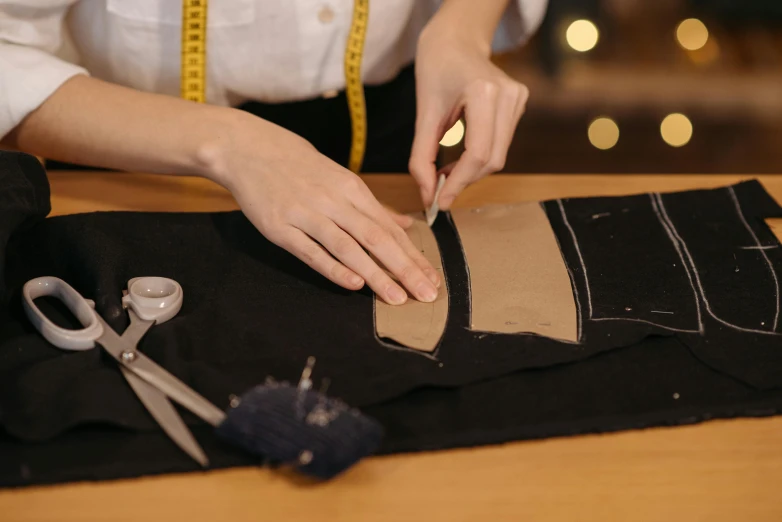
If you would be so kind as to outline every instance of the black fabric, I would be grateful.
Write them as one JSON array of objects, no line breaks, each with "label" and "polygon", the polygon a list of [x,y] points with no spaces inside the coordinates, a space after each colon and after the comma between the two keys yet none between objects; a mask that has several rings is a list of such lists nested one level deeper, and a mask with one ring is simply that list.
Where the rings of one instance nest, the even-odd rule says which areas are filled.
[{"label": "black fabric", "polygon": [[[367,140],[362,173],[388,173],[407,172],[414,135],[416,112],[416,100],[414,66],[410,65],[402,70],[393,80],[381,85],[368,85],[364,87],[367,113]],[[251,101],[237,107],[300,135],[311,143],[323,154],[347,168],[352,135],[349,111],[345,92],[341,91],[331,99],[321,97],[309,100],[274,104]],[[54,170],[90,169],[90,167],[49,160],[46,168]]]},{"label": "black fabric", "polygon": [[[533,335],[490,334],[469,332],[469,281],[457,233],[448,219],[438,219],[434,229],[443,256],[450,307],[446,332],[432,358],[375,337],[371,293],[342,291],[258,234],[240,213],[193,214],[159,213],[94,213],[41,220],[48,210],[46,181],[38,167],[26,162],[24,169],[11,166],[3,173],[11,190],[16,196],[3,195],[3,201],[22,201],[7,208],[0,230],[4,282],[0,323],[0,419],[5,432],[0,438],[0,484],[14,485],[192,470],[196,467],[164,436],[125,383],[117,367],[98,350],[65,353],[47,344],[24,319],[19,291],[26,280],[43,274],[62,277],[95,303],[98,310],[119,332],[128,324],[119,299],[129,277],[159,274],[180,281],[186,296],[179,316],[152,329],[139,348],[219,406],[268,377],[296,381],[308,356],[317,357],[313,379],[330,378],[329,393],[379,419],[387,431],[384,452],[409,451],[702,420],[707,418],[776,413],[782,399],[782,362],[776,333],[738,330],[711,318],[693,279],[696,268],[711,307],[740,326],[765,321],[777,311],[772,299],[775,272],[782,265],[778,248],[759,250],[742,217],[763,246],[780,246],[760,218],[780,214],[778,206],[755,181],[730,188],[674,194],[562,200],[543,203],[571,273],[580,310],[581,344],[571,344]],[[256,462],[217,442],[211,432],[186,411],[182,413],[217,467]],[[738,251],[740,280],[710,281],[712,276],[729,277],[721,263]],[[729,305],[737,291],[759,295],[758,300],[742,299],[740,309]],[[720,230],[718,236],[700,233],[703,228]]]},{"label": "black fabric", "polygon": [[776,238],[761,216],[779,216],[779,205],[756,183],[743,183],[721,190],[663,195],[661,199],[667,206],[671,222],[676,226],[678,237],[687,257],[691,259],[696,285],[702,288],[701,303],[705,335],[697,336],[689,335],[682,338],[704,362],[759,388],[768,389],[779,387],[782,380],[782,343],[780,320],[780,268],[782,264],[782,251]]},{"label": "black fabric", "polygon": [[[585,289],[587,306],[585,315],[595,320],[635,319],[678,329],[698,329],[697,309],[685,266],[662,226],[648,196],[644,195],[631,198],[599,198],[572,200],[551,205],[555,219],[562,219],[563,213],[573,231],[560,229],[557,236],[569,243],[576,236],[584,265],[588,271],[589,291]],[[583,268],[579,260],[572,269],[580,275]]]},{"label": "black fabric", "polygon": [[[677,339],[656,337],[627,349],[611,351],[579,363],[517,373],[456,388],[421,388],[391,401],[365,408],[365,413],[373,416],[387,427],[386,439],[380,453],[410,452],[500,443],[515,440],[686,424],[713,419],[743,416],[759,417],[779,414],[782,409],[781,390],[760,391],[702,365]],[[200,471],[198,465],[186,456],[160,430],[130,431],[103,425],[88,424],[72,429],[45,443],[24,442],[0,432],[0,484],[9,486],[82,480],[100,480],[166,473]],[[214,437],[210,426],[198,425],[190,428],[209,456],[212,469],[261,463]]]},{"label": "black fabric", "polygon": [[[0,276],[5,273],[5,251],[13,232],[23,234],[28,225],[48,214],[50,209],[48,180],[37,159],[29,155],[0,152]],[[8,312],[6,299],[0,299],[0,326],[6,320]],[[4,276],[0,278],[0,298],[9,295]]]},{"label": "black fabric", "polygon": [[779,276],[782,272],[782,255],[778,240],[762,218],[782,216],[779,206],[756,180],[730,187],[665,194],[647,194],[614,198],[585,198],[547,202],[545,206],[573,278],[584,321],[582,344],[587,347],[601,343],[594,338],[631,330],[660,335],[677,335],[704,363],[758,388],[769,389],[782,385],[782,365]]}]

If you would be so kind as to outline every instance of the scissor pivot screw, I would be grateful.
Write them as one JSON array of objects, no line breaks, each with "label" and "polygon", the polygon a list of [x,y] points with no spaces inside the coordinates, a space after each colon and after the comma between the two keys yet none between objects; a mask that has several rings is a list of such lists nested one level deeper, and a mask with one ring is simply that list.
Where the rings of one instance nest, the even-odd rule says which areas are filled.
[{"label": "scissor pivot screw", "polygon": [[136,351],[132,351],[128,350],[129,351],[123,351],[121,354],[122,361],[127,363],[131,363],[135,361],[137,357]]}]

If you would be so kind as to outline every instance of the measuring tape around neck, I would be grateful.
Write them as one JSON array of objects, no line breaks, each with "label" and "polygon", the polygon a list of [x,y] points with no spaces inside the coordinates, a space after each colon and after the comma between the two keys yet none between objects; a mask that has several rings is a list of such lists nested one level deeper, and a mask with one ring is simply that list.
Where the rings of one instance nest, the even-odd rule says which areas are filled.
[{"label": "measuring tape around neck", "polygon": [[180,79],[181,97],[188,100],[201,103],[205,102],[206,70],[206,34],[207,12],[207,0],[183,0],[182,7],[181,56],[181,74]]},{"label": "measuring tape around neck", "polygon": [[366,144],[367,128],[366,107],[363,86],[361,80],[361,64],[368,21],[369,0],[354,0],[354,8],[344,62],[347,101],[348,102],[352,128],[352,137],[349,161],[349,169],[355,172],[359,171],[363,162]]},{"label": "measuring tape around neck", "polygon": [[[369,0],[355,0],[344,60],[346,93],[351,121],[352,135],[349,162],[349,169],[357,173],[362,165],[366,146],[367,128],[366,107],[363,86],[361,80],[361,67],[369,13]],[[180,89],[182,98],[199,103],[205,102],[206,74],[206,52],[207,0],[182,0],[181,63]]]}]

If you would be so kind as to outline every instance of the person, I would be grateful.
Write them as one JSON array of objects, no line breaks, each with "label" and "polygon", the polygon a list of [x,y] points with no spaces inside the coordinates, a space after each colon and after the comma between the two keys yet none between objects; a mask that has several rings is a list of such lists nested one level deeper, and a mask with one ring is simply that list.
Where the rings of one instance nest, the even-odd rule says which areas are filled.
[{"label": "person", "polygon": [[[436,299],[441,278],[403,232],[413,221],[382,207],[358,175],[345,168],[351,130],[344,95],[344,49],[353,11],[353,0],[221,0],[208,3],[206,105],[179,99],[182,3],[170,0],[1,0],[0,5],[0,137],[3,145],[53,160],[113,169],[202,176],[228,188],[249,220],[261,233],[338,285],[355,290],[367,285],[388,304],[404,304],[409,294],[425,303]],[[365,170],[399,171],[408,165],[426,207],[432,203],[438,171],[436,164],[440,138],[462,115],[466,124],[465,151],[456,163],[441,168],[447,175],[438,203],[446,211],[465,186],[503,167],[506,154],[529,94],[526,87],[507,76],[489,60],[492,50],[521,44],[541,23],[547,0],[372,0],[361,73],[366,86],[368,135]]]}]

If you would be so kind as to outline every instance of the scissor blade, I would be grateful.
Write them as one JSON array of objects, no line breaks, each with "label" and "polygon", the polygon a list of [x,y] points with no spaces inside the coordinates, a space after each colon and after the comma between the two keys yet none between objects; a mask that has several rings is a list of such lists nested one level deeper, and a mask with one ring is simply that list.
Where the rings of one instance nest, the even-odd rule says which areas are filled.
[{"label": "scissor blade", "polygon": [[[135,351],[135,346],[129,344],[112,329],[99,314],[95,314],[103,326],[103,334],[96,341],[116,360],[124,367],[130,370],[147,382],[213,426],[219,425],[225,418],[225,413],[180,380],[139,351]],[[127,360],[122,356],[126,351],[134,354],[131,360]]]},{"label": "scissor blade", "polygon": [[132,363],[126,366],[137,375],[172,399],[180,404],[213,426],[217,426],[223,422],[226,416],[225,412],[218,408],[205,398],[143,354],[137,352],[137,359]]},{"label": "scissor blade", "polygon": [[209,463],[208,459],[204,452],[173,406],[164,393],[149,384],[124,366],[120,366],[124,376],[148,411],[170,438],[184,451],[203,467],[207,467]]}]

